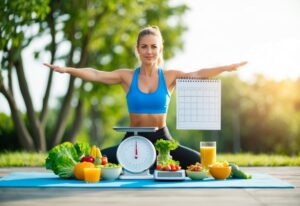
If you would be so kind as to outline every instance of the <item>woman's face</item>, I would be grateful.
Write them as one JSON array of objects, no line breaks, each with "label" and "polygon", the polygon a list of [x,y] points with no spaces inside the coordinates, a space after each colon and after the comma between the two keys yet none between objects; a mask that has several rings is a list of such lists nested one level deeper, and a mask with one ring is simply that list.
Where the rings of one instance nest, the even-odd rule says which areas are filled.
[{"label": "woman's face", "polygon": [[144,64],[157,64],[159,56],[161,55],[162,49],[161,42],[160,38],[154,35],[149,34],[141,38],[137,49],[140,59],[141,63]]}]

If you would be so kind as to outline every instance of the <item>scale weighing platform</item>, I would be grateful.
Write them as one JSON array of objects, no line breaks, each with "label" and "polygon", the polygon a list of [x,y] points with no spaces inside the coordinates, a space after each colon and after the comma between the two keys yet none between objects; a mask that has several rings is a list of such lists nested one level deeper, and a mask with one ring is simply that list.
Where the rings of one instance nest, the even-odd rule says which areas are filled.
[{"label": "scale weighing platform", "polygon": [[172,171],[165,171],[155,170],[154,173],[154,179],[159,181],[174,180],[185,180],[185,172],[184,170]]},{"label": "scale weighing platform", "polygon": [[156,151],[151,141],[144,137],[137,134],[140,132],[154,132],[159,128],[155,127],[114,127],[113,129],[120,132],[133,132],[133,136],[128,137],[119,144],[117,151],[117,159],[123,168],[123,174],[118,178],[123,179],[144,179],[167,180],[185,180],[185,170],[173,171],[163,171],[155,170],[154,175],[150,174],[149,170],[151,166],[153,166],[156,160]]}]

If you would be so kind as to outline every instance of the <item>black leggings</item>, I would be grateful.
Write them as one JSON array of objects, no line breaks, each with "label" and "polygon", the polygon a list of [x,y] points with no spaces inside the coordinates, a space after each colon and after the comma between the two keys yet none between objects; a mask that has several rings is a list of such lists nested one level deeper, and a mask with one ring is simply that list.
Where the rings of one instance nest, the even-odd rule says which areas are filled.
[{"label": "black leggings", "polygon": [[[185,146],[179,145],[180,146],[176,149],[170,152],[170,153],[174,160],[179,161],[182,168],[184,169],[188,166],[197,162],[200,162],[200,153]],[[139,136],[143,136],[149,140],[154,144],[158,139],[173,140],[173,139],[169,132],[167,127],[165,127],[160,129],[155,132],[142,132],[138,133]],[[118,163],[116,155],[116,150],[117,152],[118,145],[101,150],[102,154],[108,157],[108,161],[112,163]],[[127,132],[124,137],[122,141],[127,138],[134,135],[132,132]],[[154,164],[150,170],[154,170],[155,166]]]}]

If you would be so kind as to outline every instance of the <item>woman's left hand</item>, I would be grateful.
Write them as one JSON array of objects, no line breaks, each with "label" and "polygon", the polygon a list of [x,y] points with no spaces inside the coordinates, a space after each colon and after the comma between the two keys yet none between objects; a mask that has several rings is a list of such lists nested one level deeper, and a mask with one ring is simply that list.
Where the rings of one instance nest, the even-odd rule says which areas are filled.
[{"label": "woman's left hand", "polygon": [[229,65],[227,66],[226,71],[236,71],[238,68],[243,66],[247,64],[249,62],[246,61],[245,61],[238,63]]}]

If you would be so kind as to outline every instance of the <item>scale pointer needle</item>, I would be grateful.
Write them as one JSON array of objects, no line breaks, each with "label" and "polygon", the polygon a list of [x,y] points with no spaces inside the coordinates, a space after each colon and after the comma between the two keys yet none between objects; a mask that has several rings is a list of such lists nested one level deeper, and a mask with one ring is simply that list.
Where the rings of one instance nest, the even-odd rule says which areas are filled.
[{"label": "scale pointer needle", "polygon": [[136,140],[135,149],[135,159],[138,159],[138,145]]}]

